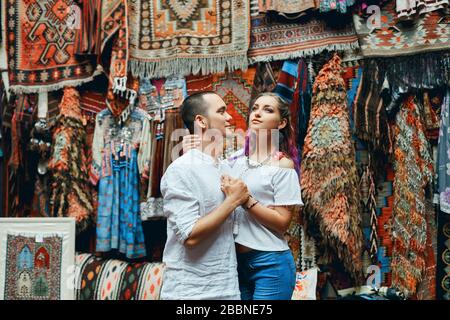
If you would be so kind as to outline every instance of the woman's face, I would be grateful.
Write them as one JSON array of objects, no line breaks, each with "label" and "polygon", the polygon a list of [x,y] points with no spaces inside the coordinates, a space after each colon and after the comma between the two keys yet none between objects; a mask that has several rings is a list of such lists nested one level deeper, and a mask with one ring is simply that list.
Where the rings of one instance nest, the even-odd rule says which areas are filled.
[{"label": "woman's face", "polygon": [[249,123],[249,128],[253,130],[257,130],[264,129],[268,130],[275,129],[281,129],[285,127],[287,122],[286,119],[281,119],[280,111],[279,110],[277,101],[274,97],[270,96],[261,96],[256,100],[251,108],[250,112]]}]

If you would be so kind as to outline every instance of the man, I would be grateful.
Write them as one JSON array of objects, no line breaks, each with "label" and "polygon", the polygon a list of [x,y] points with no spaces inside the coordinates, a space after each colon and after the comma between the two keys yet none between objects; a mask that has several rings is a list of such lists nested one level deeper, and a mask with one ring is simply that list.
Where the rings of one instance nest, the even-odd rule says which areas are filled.
[{"label": "man", "polygon": [[[234,209],[248,200],[250,194],[242,180],[234,180],[224,188],[225,196],[221,189],[220,163],[218,159],[222,149],[220,140],[225,136],[231,117],[227,112],[225,102],[214,92],[205,92],[192,95],[185,99],[181,107],[182,118],[190,133],[201,133],[202,143],[200,149],[192,149],[174,161],[168,168],[161,181],[161,190],[164,200],[164,210],[167,217],[167,240],[163,256],[166,266],[161,293],[161,299],[240,299],[238,280],[236,255],[234,246],[232,213]],[[217,134],[214,139],[210,139],[211,130]]]}]

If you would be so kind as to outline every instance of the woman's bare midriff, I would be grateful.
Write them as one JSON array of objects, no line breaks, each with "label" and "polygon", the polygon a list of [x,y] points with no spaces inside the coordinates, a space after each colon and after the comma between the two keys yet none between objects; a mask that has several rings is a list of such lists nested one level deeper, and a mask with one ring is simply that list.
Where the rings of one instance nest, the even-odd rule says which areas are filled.
[{"label": "woman's bare midriff", "polygon": [[236,245],[236,249],[237,253],[246,253],[251,251],[254,250],[250,248],[245,246],[238,243],[234,244]]}]

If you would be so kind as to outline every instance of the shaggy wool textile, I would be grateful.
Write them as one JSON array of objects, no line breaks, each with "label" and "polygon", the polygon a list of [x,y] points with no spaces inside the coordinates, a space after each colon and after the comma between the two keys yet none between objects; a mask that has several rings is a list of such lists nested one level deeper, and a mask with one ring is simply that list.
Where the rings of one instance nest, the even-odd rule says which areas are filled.
[{"label": "shaggy wool textile", "polygon": [[76,86],[91,80],[95,72],[92,64],[85,58],[78,60],[74,53],[75,31],[70,22],[71,17],[71,7],[76,5],[75,0],[46,0],[42,1],[34,0],[12,0],[6,2],[7,21],[6,25],[8,56],[9,79],[12,90],[18,92],[42,92],[56,90],[66,86]]},{"label": "shaggy wool textile", "polygon": [[397,14],[395,10],[395,0],[390,0],[381,10],[380,26],[375,26],[371,25],[371,21],[368,21],[369,17],[362,17],[355,14],[353,17],[355,26],[362,52],[363,57],[388,57],[415,54],[423,52],[428,52],[447,49],[450,44],[450,15],[440,11],[433,11],[417,18],[413,27],[398,23]]},{"label": "shaggy wool textile", "polygon": [[417,291],[418,284],[422,281],[425,275],[426,262],[428,258],[426,249],[427,235],[426,187],[433,181],[433,161],[430,154],[430,147],[425,135],[425,129],[419,106],[412,95],[406,98],[397,116],[396,121],[394,153],[395,158],[394,165],[395,173],[394,188],[394,203],[392,236],[394,240],[392,262],[392,285],[404,292],[406,296],[414,295]]},{"label": "shaggy wool textile", "polygon": [[57,217],[73,217],[76,219],[78,232],[85,230],[91,223],[93,210],[92,199],[90,188],[87,158],[84,149],[86,138],[86,131],[83,122],[80,105],[80,97],[78,91],[74,88],[68,87],[64,89],[64,95],[60,105],[60,114],[57,119],[55,129],[53,133],[53,145],[52,154],[48,166],[52,174],[51,191],[50,204],[51,202],[50,215]]},{"label": "shaggy wool textile", "polygon": [[130,2],[130,64],[133,75],[148,78],[159,78],[173,75],[206,74],[243,69],[247,69],[247,51],[249,46],[250,18],[249,2],[241,0],[210,1],[204,0],[189,1],[173,0],[168,1],[158,0],[136,0]]},{"label": "shaggy wool textile", "polygon": [[341,261],[344,267],[352,276],[356,283],[360,283],[362,276],[362,264],[361,260],[363,241],[359,203],[358,179],[355,158],[355,150],[351,136],[345,84],[341,74],[341,59],[336,54],[322,69],[317,77],[313,86],[313,95],[312,106],[308,129],[303,150],[301,173],[302,194],[305,202],[304,216],[310,233],[316,240],[324,262]]}]

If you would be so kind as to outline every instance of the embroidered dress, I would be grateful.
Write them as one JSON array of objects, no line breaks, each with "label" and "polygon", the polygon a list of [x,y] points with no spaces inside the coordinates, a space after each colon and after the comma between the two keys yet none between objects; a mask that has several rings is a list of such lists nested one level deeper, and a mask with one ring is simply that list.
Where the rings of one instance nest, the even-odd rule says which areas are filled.
[{"label": "embroidered dress", "polygon": [[149,117],[144,110],[136,108],[122,127],[116,121],[109,109],[105,109],[97,115],[93,146],[93,163],[91,173],[91,179],[94,184],[99,181],[99,200],[96,250],[100,252],[106,252],[116,248],[130,258],[138,258],[146,255],[143,230],[139,212],[139,193],[140,177],[148,180],[148,171],[150,159],[150,126]]}]

